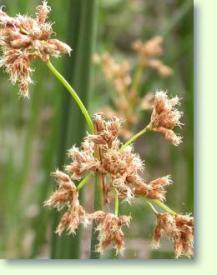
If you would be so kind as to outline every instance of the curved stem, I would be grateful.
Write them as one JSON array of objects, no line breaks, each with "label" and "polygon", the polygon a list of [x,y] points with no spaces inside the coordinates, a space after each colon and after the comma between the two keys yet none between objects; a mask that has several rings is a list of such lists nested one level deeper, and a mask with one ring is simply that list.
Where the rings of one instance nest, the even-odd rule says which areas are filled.
[{"label": "curved stem", "polygon": [[49,60],[47,63],[47,65],[48,67],[53,74],[62,84],[67,90],[73,98],[80,109],[82,113],[83,114],[86,121],[91,132],[94,132],[94,126],[91,118],[86,108],[81,100],[77,94],[71,86],[67,81],[57,70]]},{"label": "curved stem", "polygon": [[86,183],[88,182],[92,175],[90,174],[89,174],[83,178],[80,182],[77,187],[77,190],[81,190]]},{"label": "curved stem", "polygon": [[122,145],[121,149],[124,149],[125,148],[132,143],[141,136],[149,130],[148,126],[146,126],[146,127],[130,138],[127,142]]}]

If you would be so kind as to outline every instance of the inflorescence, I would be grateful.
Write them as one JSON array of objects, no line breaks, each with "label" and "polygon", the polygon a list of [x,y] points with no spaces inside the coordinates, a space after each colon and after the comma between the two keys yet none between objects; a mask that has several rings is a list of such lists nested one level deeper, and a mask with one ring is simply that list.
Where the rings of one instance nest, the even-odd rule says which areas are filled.
[{"label": "inflorescence", "polygon": [[51,10],[46,1],[42,1],[44,2],[36,8],[36,13],[35,18],[20,14],[14,17],[10,17],[7,13],[0,9],[0,45],[2,50],[0,60],[0,67],[4,67],[6,71],[10,76],[10,79],[13,84],[18,83],[20,94],[25,97],[29,97],[29,86],[32,82],[32,74],[33,70],[31,66],[32,61],[39,58],[45,62],[49,61],[50,56],[58,57],[63,54],[70,54],[71,48],[66,44],[56,39],[52,39],[53,31],[52,24],[47,22],[46,21]]},{"label": "inflorescence", "polygon": [[[165,235],[174,242],[175,257],[186,256],[190,258],[193,254],[193,218],[189,215],[179,215],[162,203],[166,200],[166,187],[173,183],[169,175],[160,177],[149,182],[144,181],[144,164],[139,155],[135,152],[132,142],[147,130],[161,133],[167,141],[177,146],[181,143],[181,137],[174,132],[175,127],[182,127],[180,120],[182,113],[176,108],[179,103],[179,97],[169,98],[166,92],[160,91],[148,98],[148,109],[152,110],[150,122],[142,131],[134,136],[123,145],[120,139],[124,134],[121,120],[125,120],[128,126],[137,122],[138,117],[134,113],[134,106],[139,102],[136,94],[142,71],[145,67],[155,68],[162,76],[169,76],[173,71],[161,62],[157,57],[162,54],[162,37],[156,37],[143,44],[140,40],[133,44],[133,49],[137,52],[139,61],[138,71],[134,82],[131,78],[129,62],[125,61],[121,64],[115,62],[109,54],[105,54],[101,57],[95,56],[98,62],[102,62],[106,77],[113,81],[118,94],[116,105],[118,111],[112,113],[112,118],[105,120],[105,114],[97,114],[93,116],[94,131],[86,136],[81,144],[80,148],[73,146],[68,152],[70,163],[64,167],[64,172],[57,170],[52,173],[57,183],[57,189],[43,205],[54,208],[58,211],[64,212],[59,222],[56,232],[60,236],[64,231],[74,235],[80,224],[87,226],[93,222],[97,225],[96,230],[98,234],[98,243],[95,249],[101,254],[111,245],[115,249],[117,254],[122,254],[125,247],[123,227],[129,226],[132,218],[125,215],[119,215],[118,210],[119,201],[126,201],[132,205],[135,197],[143,197],[148,202],[156,217],[156,224],[153,235],[153,243],[155,247],[159,246],[161,236]],[[46,22],[51,9],[44,0],[36,9],[36,14],[34,18],[23,15],[11,17],[0,8],[0,38],[1,53],[0,66],[5,68],[9,75],[12,83],[18,83],[21,96],[29,97],[29,85],[32,81],[32,70],[30,66],[33,60],[38,59],[48,63],[51,56],[57,57],[63,54],[70,54],[71,48],[63,42],[52,38],[53,33],[52,24]],[[80,204],[79,192],[89,180],[91,175],[100,176],[103,194],[103,209],[90,213]],[[105,206],[115,202],[114,213],[105,211]],[[129,126],[125,131],[125,136],[131,136],[131,130]],[[164,211],[159,212],[153,207],[154,202]]]},{"label": "inflorescence", "polygon": [[[158,200],[162,202],[166,200],[166,192],[165,187],[173,183],[169,175],[155,179],[147,183],[143,177],[144,164],[139,155],[135,153],[133,145],[124,146],[119,139],[121,125],[121,121],[116,117],[110,120],[106,120],[102,114],[96,114],[93,119],[95,130],[94,134],[88,134],[84,139],[80,148],[74,147],[67,152],[71,162],[67,165],[66,164],[64,173],[58,170],[53,174],[57,180],[58,188],[45,204],[59,210],[66,209],[62,217],[57,228],[57,233],[60,234],[65,230],[74,234],[80,223],[87,225],[94,221],[98,225],[96,229],[99,233],[96,251],[102,254],[109,245],[113,246],[117,254],[123,252],[125,244],[122,226],[129,226],[131,220],[131,216],[120,216],[115,213],[107,213],[103,210],[92,213],[87,213],[79,202],[79,188],[76,189],[75,181],[82,181],[89,175],[95,175],[100,174],[102,178],[103,189],[104,205],[114,203],[116,194],[119,201],[127,201],[132,205],[134,197],[144,197],[147,201]],[[178,215],[165,212],[161,213],[155,212],[157,221],[153,236],[157,248],[161,235],[165,235],[174,242],[175,255],[178,257],[182,255],[189,257],[193,254],[193,218],[189,216]],[[176,145],[180,143],[180,139],[173,131],[173,127],[181,125],[180,119],[181,114],[174,106],[179,102],[177,97],[169,99],[166,93],[162,92],[157,92],[155,96],[151,118],[150,122],[147,127],[151,131],[156,131],[162,133],[168,141]],[[164,134],[167,130],[171,134]]]},{"label": "inflorescence", "polygon": [[106,117],[110,119],[115,115],[125,121],[124,127],[121,128],[120,136],[127,140],[132,136],[134,126],[138,124],[140,117],[141,111],[152,109],[153,97],[154,97],[152,93],[147,94],[142,98],[140,97],[139,92],[140,86],[145,80],[143,76],[147,69],[152,69],[158,73],[162,77],[167,77],[171,76],[173,72],[171,68],[163,63],[158,57],[164,53],[162,45],[164,39],[160,36],[156,36],[144,43],[138,40],[132,44],[132,48],[137,56],[137,60],[136,64],[132,64],[126,59],[120,62],[117,61],[110,53],[106,52],[100,55],[94,53],[93,60],[95,64],[101,64],[102,70],[106,79],[110,81],[113,87],[111,90],[115,92],[115,97],[113,94],[112,99],[113,106],[111,107],[105,106],[102,110]]}]

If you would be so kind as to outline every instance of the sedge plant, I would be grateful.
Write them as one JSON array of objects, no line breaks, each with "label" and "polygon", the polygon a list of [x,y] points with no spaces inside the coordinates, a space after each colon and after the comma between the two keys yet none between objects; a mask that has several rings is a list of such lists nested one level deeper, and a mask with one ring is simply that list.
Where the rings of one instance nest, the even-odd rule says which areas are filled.
[{"label": "sedge plant", "polygon": [[[153,213],[156,220],[153,232],[153,247],[159,248],[161,236],[165,235],[174,243],[174,252],[176,257],[184,256],[193,257],[193,238],[194,234],[193,225],[194,221],[192,216],[180,214],[170,208],[165,204],[166,198],[166,187],[172,183],[171,177],[167,175],[154,179],[150,182],[146,182],[143,175],[144,163],[134,149],[133,143],[148,131],[161,133],[167,141],[177,147],[183,139],[175,133],[175,128],[182,126],[181,120],[182,114],[178,109],[179,97],[170,98],[166,92],[160,91],[156,92],[153,99],[152,111],[149,123],[143,130],[132,136],[123,144],[119,138],[122,126],[122,120],[116,116],[108,120],[103,113],[90,115],[86,107],[76,92],[51,62],[51,57],[58,57],[63,54],[71,54],[71,49],[67,44],[52,38],[53,32],[52,24],[46,22],[51,9],[45,0],[36,9],[35,17],[19,15],[11,17],[4,11],[0,9],[0,27],[2,55],[0,60],[0,64],[10,76],[11,81],[18,84],[20,95],[24,97],[29,97],[29,88],[32,81],[33,70],[31,66],[32,61],[36,59],[42,60],[54,76],[64,87],[80,110],[89,130],[79,149],[74,144],[67,154],[70,161],[62,170],[51,172],[57,183],[57,189],[43,205],[61,211],[62,215],[56,229],[56,234],[61,235],[65,232],[71,235],[75,235],[80,224],[87,226],[94,224],[95,228],[92,235],[91,258],[99,258],[109,246],[113,247],[117,255],[124,253],[125,245],[124,232],[123,228],[134,222],[131,216],[118,214],[121,201],[126,201],[133,207],[135,197],[142,197]],[[85,209],[80,201],[80,193],[88,184],[92,184],[91,177],[96,179],[94,209],[92,213],[87,209]]]}]

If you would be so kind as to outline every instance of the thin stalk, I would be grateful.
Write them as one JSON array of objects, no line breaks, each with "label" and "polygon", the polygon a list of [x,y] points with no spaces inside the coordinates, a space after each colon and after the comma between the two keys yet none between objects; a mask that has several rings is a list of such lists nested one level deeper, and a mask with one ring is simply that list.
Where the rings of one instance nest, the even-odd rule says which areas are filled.
[{"label": "thin stalk", "polygon": [[150,130],[147,125],[146,127],[130,138],[127,142],[122,145],[121,149],[124,149],[125,148],[136,140],[141,136],[147,132],[149,130]]},{"label": "thin stalk", "polygon": [[147,204],[156,215],[158,214],[157,210],[155,208],[152,203],[148,200],[145,200]]},{"label": "thin stalk", "polygon": [[[92,64],[91,59],[95,42],[96,12],[96,0],[70,0],[69,34],[69,44],[73,47],[74,51],[72,58],[67,64],[66,71],[67,79],[70,83],[74,83],[75,90],[79,92],[79,96],[83,103],[87,106],[89,101],[89,96],[91,88],[92,70]],[[52,258],[72,259],[76,259],[80,258],[81,248],[81,241],[82,231],[80,227],[75,236],[68,236],[65,234],[60,237],[53,235],[52,242]],[[69,147],[73,144],[80,144],[81,141],[85,133],[86,128],[83,122],[83,117],[84,113],[79,112],[76,108],[71,108],[71,106],[67,104],[68,108],[70,108],[66,131],[64,135],[66,139],[64,139],[64,146]],[[58,166],[63,165],[64,161],[63,154],[65,155],[65,148],[64,149],[61,143],[60,146],[64,151],[59,157],[60,162]],[[79,198],[81,205],[83,198],[84,192],[80,189]],[[54,218],[54,224],[53,228],[55,228],[59,220],[58,214]],[[93,126],[91,120],[91,127],[88,125],[91,131],[93,131]],[[67,108],[63,102],[63,109]]]},{"label": "thin stalk", "polygon": [[135,91],[137,91],[138,88],[141,82],[142,78],[143,72],[145,65],[144,65],[140,63],[139,64],[136,70],[135,75],[134,75],[131,89]]},{"label": "thin stalk", "polygon": [[[102,191],[103,193],[102,187],[102,183],[100,179],[100,175],[98,173],[95,178],[95,189],[94,187],[95,192],[94,203],[94,207],[95,211],[104,209],[103,208],[103,196]],[[98,233],[96,230],[97,223],[93,222],[92,231],[91,243],[91,247],[90,258],[93,259],[99,259],[100,257],[100,253],[96,252],[96,246],[98,242]]]},{"label": "thin stalk", "polygon": [[86,178],[85,176],[83,180],[81,180],[81,181],[77,187],[77,190],[81,190],[89,180],[90,179],[92,175],[90,174],[86,176]]},{"label": "thin stalk", "polygon": [[58,71],[49,60],[47,63],[47,65],[48,67],[53,74],[62,84],[67,90],[75,101],[76,103],[80,109],[86,121],[88,126],[92,133],[94,130],[94,126],[91,118],[86,108],[80,98],[75,91],[68,82]]},{"label": "thin stalk", "polygon": [[170,208],[165,204],[159,200],[155,199],[148,199],[148,201],[156,205],[165,211],[172,215],[176,215],[177,213],[173,210]]},{"label": "thin stalk", "polygon": [[[115,190],[115,206],[114,213],[117,217],[119,214],[119,203],[118,192],[115,188],[114,192]],[[111,255],[112,260],[113,259],[117,259],[119,258],[117,253],[116,252],[114,248],[113,251]]]}]

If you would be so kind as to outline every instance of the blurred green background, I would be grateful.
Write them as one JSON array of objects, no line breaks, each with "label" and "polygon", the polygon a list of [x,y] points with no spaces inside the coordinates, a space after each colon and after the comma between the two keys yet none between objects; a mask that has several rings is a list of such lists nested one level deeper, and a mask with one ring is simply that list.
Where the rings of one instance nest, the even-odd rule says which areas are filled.
[{"label": "blurred green background", "polygon": [[[159,89],[167,90],[170,95],[179,95],[182,99],[181,109],[184,113],[184,127],[179,131],[184,138],[183,143],[177,148],[165,142],[161,136],[152,133],[148,134],[136,142],[136,147],[145,161],[147,179],[153,179],[160,176],[171,174],[175,184],[169,187],[167,203],[174,209],[184,213],[193,211],[194,172],[193,157],[193,115],[194,111],[193,78],[193,2],[188,0],[133,0],[66,0],[62,1],[52,0],[48,2],[52,6],[51,21],[55,21],[54,29],[57,34],[58,39],[68,42],[74,50],[70,58],[66,57],[54,61],[55,65],[66,77],[93,113],[106,103],[108,90],[102,80],[102,73],[92,65],[91,57],[94,52],[109,51],[112,55],[132,59],[136,58],[131,49],[131,43],[136,39],[147,40],[156,35],[163,35],[165,50],[162,60],[174,70],[174,74],[168,78],[162,78],[155,73],[149,72],[146,81],[141,90],[142,94]],[[77,108],[60,85],[54,78],[42,62],[35,62],[34,85],[31,89],[31,99],[27,100],[18,97],[18,89],[10,84],[7,76],[1,69],[0,80],[0,216],[0,258],[89,258],[90,232],[80,232],[75,238],[64,236],[60,238],[53,233],[58,217],[55,212],[44,208],[43,203],[55,187],[54,181],[50,177],[50,172],[65,163],[65,151],[76,142],[77,146],[85,132],[85,123]],[[150,243],[154,221],[154,217],[141,199],[131,206],[124,203],[121,207],[121,213],[130,213],[134,219],[126,233],[126,250],[123,258],[147,259],[152,258],[173,258],[172,245],[167,240],[163,241],[159,251],[150,250]],[[5,5],[8,13],[12,15],[19,13],[33,14],[36,6],[41,1],[31,0],[1,0],[0,5]],[[83,202],[88,209],[92,209],[93,189],[90,185],[83,194]],[[137,129],[141,129],[150,115],[144,112],[144,117]],[[109,257],[109,253],[104,256]]]}]

